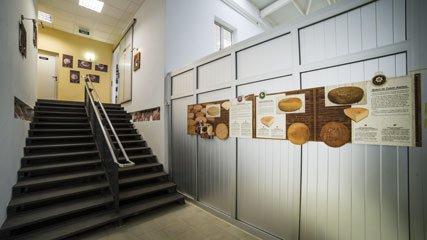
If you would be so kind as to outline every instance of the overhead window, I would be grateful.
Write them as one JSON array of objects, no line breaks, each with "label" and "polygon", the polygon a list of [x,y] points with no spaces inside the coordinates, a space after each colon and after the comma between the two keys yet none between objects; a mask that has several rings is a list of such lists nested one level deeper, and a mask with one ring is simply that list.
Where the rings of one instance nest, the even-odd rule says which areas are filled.
[{"label": "overhead window", "polygon": [[225,27],[219,23],[217,22],[216,21],[214,25],[215,29],[215,43],[214,50],[217,51],[218,51],[231,45],[232,43],[232,33],[233,33],[229,28]]}]

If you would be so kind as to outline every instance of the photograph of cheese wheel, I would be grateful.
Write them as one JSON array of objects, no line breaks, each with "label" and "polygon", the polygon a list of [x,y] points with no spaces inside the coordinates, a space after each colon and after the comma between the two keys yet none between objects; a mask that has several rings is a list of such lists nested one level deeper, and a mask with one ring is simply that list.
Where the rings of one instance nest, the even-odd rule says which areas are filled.
[{"label": "photograph of cheese wheel", "polygon": [[329,122],[322,127],[320,133],[321,140],[327,145],[331,147],[339,147],[350,141],[350,131],[344,124],[337,122]]},{"label": "photograph of cheese wheel", "polygon": [[215,131],[216,137],[220,139],[220,140],[224,140],[228,138],[228,135],[229,133],[227,125],[223,123],[221,123],[216,126]]},{"label": "photograph of cheese wheel", "polygon": [[328,98],[332,103],[339,104],[352,104],[357,103],[362,100],[364,96],[364,92],[362,88],[358,87],[350,86],[346,86],[348,87],[342,87],[336,88],[328,92]]},{"label": "photograph of cheese wheel", "polygon": [[297,145],[301,145],[305,143],[309,140],[310,136],[310,134],[309,127],[303,123],[295,123],[291,125],[290,125],[287,131],[288,140]]}]

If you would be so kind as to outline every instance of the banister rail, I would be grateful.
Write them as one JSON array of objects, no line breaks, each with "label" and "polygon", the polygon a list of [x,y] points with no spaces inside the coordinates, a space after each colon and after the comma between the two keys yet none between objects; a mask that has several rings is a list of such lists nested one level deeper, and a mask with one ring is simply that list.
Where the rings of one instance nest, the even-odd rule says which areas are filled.
[{"label": "banister rail", "polygon": [[[88,76],[85,80],[85,87],[88,92],[89,98],[91,102],[94,107],[95,113],[100,125],[101,125],[102,132],[105,137],[109,150],[112,154],[112,157],[114,162],[121,168],[134,166],[136,164],[130,160],[112,124],[97,92],[90,78]],[[117,152],[109,136],[108,132],[105,127],[102,121],[102,117],[98,109],[95,104],[91,93],[92,91],[94,92],[103,113],[104,113],[105,119],[109,126],[117,143],[126,163],[120,163],[117,158],[116,154],[113,154]],[[91,84],[91,88],[89,87],[88,82]]]}]

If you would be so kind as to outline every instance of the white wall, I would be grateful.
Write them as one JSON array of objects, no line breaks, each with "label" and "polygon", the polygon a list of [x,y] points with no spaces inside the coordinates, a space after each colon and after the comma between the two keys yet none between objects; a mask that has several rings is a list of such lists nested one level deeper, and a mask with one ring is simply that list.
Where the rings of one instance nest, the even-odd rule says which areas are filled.
[{"label": "white wall", "polygon": [[20,160],[23,155],[23,149],[29,126],[29,122],[20,120],[14,118],[14,98],[15,96],[33,107],[36,100],[37,50],[33,45],[33,25],[31,21],[24,21],[27,34],[27,58],[22,58],[18,49],[18,33],[19,29],[18,24],[21,14],[28,18],[36,18],[36,1],[24,0],[1,0],[0,17],[0,51],[3,55],[0,59],[0,71],[1,75],[0,92],[0,144],[0,155],[1,153],[0,165],[0,226],[6,218],[6,208],[10,200],[12,186],[16,183],[17,175],[17,171],[20,166]]},{"label": "white wall", "polygon": [[126,111],[130,112],[161,106],[161,121],[139,122],[135,123],[135,126],[147,142],[148,146],[152,148],[154,154],[157,155],[159,162],[164,164],[167,170],[167,161],[165,161],[167,154],[166,144],[167,140],[164,135],[166,123],[164,99],[164,67],[165,11],[165,0],[146,0],[138,11],[134,17],[137,19],[134,29],[133,47],[141,49],[141,67],[137,72],[133,72],[132,85],[132,101],[122,104]]},{"label": "white wall", "polygon": [[263,32],[262,28],[254,24],[219,0],[178,0],[166,0],[166,52],[167,56],[165,66],[166,73],[214,52],[214,26],[215,16],[223,20],[237,29],[235,33],[233,42],[239,42],[246,39]]}]

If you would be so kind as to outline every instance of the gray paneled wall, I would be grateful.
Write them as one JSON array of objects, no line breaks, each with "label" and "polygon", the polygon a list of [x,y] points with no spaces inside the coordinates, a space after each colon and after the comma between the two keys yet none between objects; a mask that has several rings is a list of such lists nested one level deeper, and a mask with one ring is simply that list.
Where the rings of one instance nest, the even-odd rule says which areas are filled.
[{"label": "gray paneled wall", "polygon": [[[194,197],[204,205],[220,211],[225,219],[236,221],[242,226],[264,238],[299,239],[303,240],[320,239],[342,239],[409,240],[409,227],[417,234],[413,239],[427,239],[426,230],[420,230],[426,225],[427,207],[423,200],[427,198],[426,177],[409,176],[410,163],[408,147],[400,147],[348,144],[340,148],[331,148],[320,142],[310,142],[301,146],[294,145],[287,141],[252,139],[205,140],[186,134],[186,104],[226,99],[263,90],[275,92],[368,80],[378,71],[383,71],[389,77],[407,74],[407,58],[412,50],[406,36],[405,0],[356,0],[337,4],[294,25],[282,27],[209,56],[173,73],[172,115],[173,175],[180,190]],[[410,201],[416,205],[409,215],[409,178],[425,180],[418,183],[412,182],[417,192],[410,195],[419,197]],[[422,154],[412,153],[418,167],[426,169]],[[194,74],[194,69],[198,69],[198,75]],[[175,125],[185,129],[174,129]],[[410,217],[418,221],[409,222]],[[182,72],[188,75],[179,77]]]},{"label": "gray paneled wall", "polygon": [[[200,201],[205,203],[216,209],[221,211],[228,215],[231,215],[232,202],[230,201],[232,196],[231,179],[236,174],[232,172],[232,166],[235,162],[235,139],[231,138],[224,141],[215,138],[210,140],[200,139],[199,137],[198,142],[198,197]],[[198,95],[198,102],[200,103],[226,99],[228,99],[232,97],[231,89],[224,89]],[[205,76],[210,77],[207,73]]]},{"label": "gray paneled wall", "polygon": [[[408,204],[408,147],[400,147],[348,144],[343,147],[335,149],[327,147],[324,143],[311,143],[303,145],[302,189],[301,210],[301,239],[394,239],[409,239]],[[375,72],[382,70],[387,76],[392,77],[406,74],[406,54],[399,54],[390,56],[316,71],[302,75],[302,87],[307,88],[351,82],[355,82],[370,78]]]},{"label": "gray paneled wall", "polygon": [[172,151],[173,158],[172,165],[173,173],[172,171],[173,179],[178,186],[178,190],[194,198],[196,197],[196,169],[197,171],[196,158],[197,150],[196,146],[197,136],[187,135],[187,106],[193,103],[193,97],[186,97],[172,101]]}]

